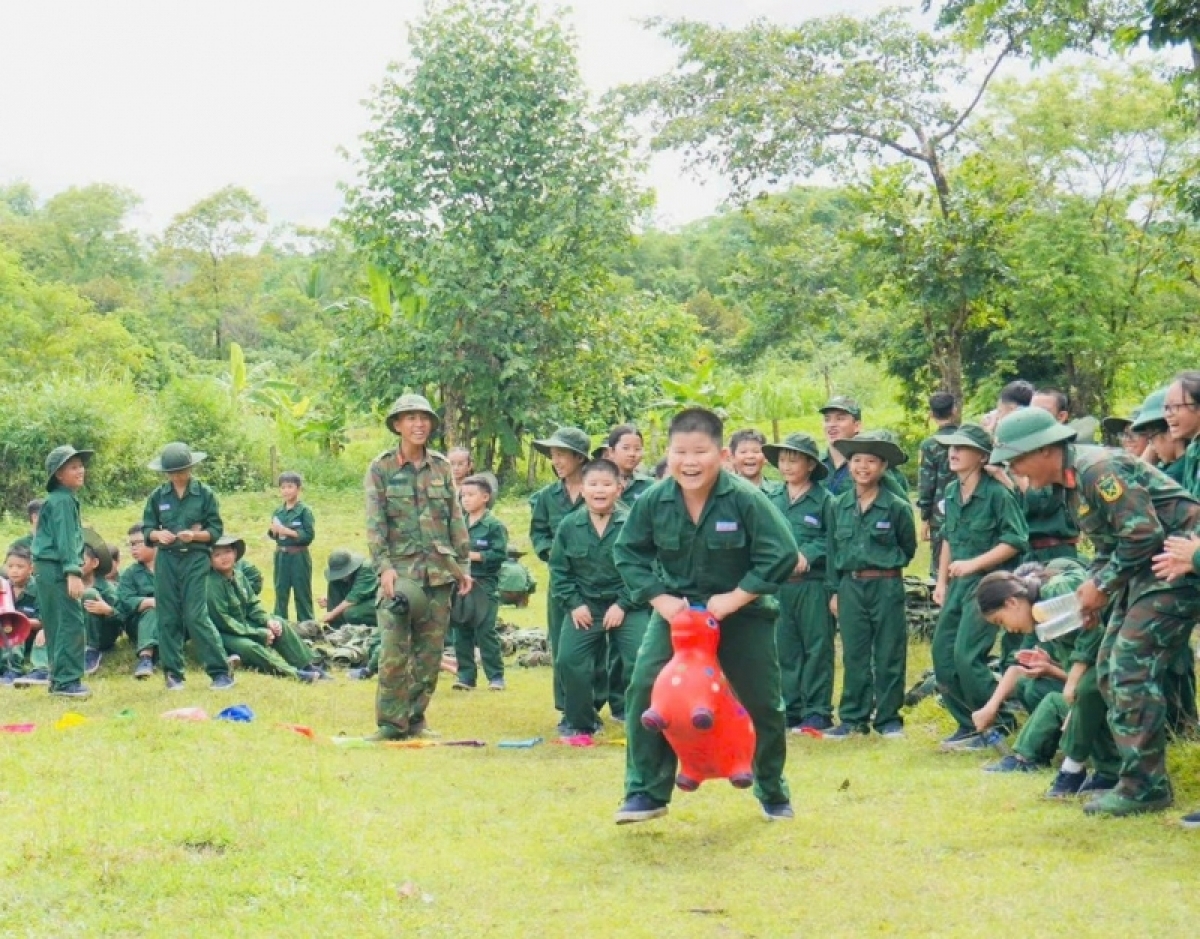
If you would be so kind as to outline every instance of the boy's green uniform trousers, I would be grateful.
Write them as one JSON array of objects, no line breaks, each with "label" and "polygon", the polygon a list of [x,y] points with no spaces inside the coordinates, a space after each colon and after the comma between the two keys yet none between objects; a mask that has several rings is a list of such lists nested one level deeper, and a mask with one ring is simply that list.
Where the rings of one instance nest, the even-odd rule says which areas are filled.
[{"label": "boy's green uniform trousers", "polygon": [[209,614],[219,633],[225,651],[230,655],[238,655],[246,666],[271,674],[296,677],[298,671],[312,664],[313,654],[290,626],[283,622],[281,634],[272,641],[268,623],[270,618],[244,578],[235,570],[228,576],[211,569],[207,581],[207,599]]},{"label": "boy's green uniform trousers", "polygon": [[799,498],[792,502],[786,484],[768,498],[786,519],[802,554],[808,563],[808,570],[802,574],[793,573],[778,595],[780,611],[776,626],[776,640],[779,659],[786,721],[790,728],[811,717],[831,717],[835,667],[834,622],[829,606],[829,595],[826,583],[826,568],[828,515],[832,498],[818,481]]},{"label": "boy's green uniform trousers", "polygon": [[[211,678],[229,672],[224,647],[208,613],[207,590],[211,547],[224,533],[216,496],[210,488],[194,479],[190,479],[181,500],[170,480],[154,490],[147,501],[143,517],[143,531],[146,541],[157,545],[155,568],[155,591],[159,638],[159,658],[165,674],[180,679],[184,677],[183,647],[186,638],[191,638],[194,653]],[[183,544],[178,540],[169,546],[152,542],[151,535],[156,529],[177,533],[188,529],[208,531],[210,542]]]},{"label": "boy's green uniform trousers", "polygon": [[313,513],[302,501],[292,506],[281,505],[272,516],[285,527],[296,531],[298,538],[282,537],[269,533],[268,537],[276,542],[273,573],[275,596],[274,616],[285,619],[288,615],[289,593],[294,595],[297,621],[305,621],[314,619],[312,588],[312,560],[309,548],[316,535]]},{"label": "boy's green uniform trousers", "polygon": [[470,571],[474,584],[473,591],[482,591],[488,601],[486,605],[481,605],[481,615],[473,622],[457,625],[455,629],[455,648],[458,682],[474,687],[477,681],[475,649],[479,649],[483,670],[488,681],[502,681],[504,674],[502,653],[496,626],[499,605],[498,586],[499,571],[507,556],[508,533],[503,523],[489,511],[485,511],[478,521],[468,524],[470,550],[481,555],[481,561],[471,561]]},{"label": "boy's green uniform trousers", "polygon": [[[562,480],[558,480],[535,493],[530,499],[531,513],[529,536],[534,552],[544,562],[548,563],[556,531],[562,519],[583,505],[582,495],[573,504]],[[547,600],[547,633],[552,662],[557,662],[559,633],[562,625],[564,613],[554,595],[553,578],[551,574]],[[562,685],[555,666],[553,682],[553,695],[555,708],[562,712],[564,706]]]},{"label": "boy's green uniform trousers", "polygon": [[82,604],[68,595],[67,576],[81,576],[83,537],[79,503],[73,492],[56,484],[47,494],[32,545],[35,575],[38,582],[38,598],[42,624],[46,639],[46,648],[52,691],[81,681],[84,673],[86,629]]},{"label": "boy's green uniform trousers", "polygon": [[158,641],[158,614],[156,606],[139,611],[140,604],[146,599],[153,599],[155,595],[155,573],[138,561],[122,570],[117,590],[117,605],[119,614],[124,617],[127,631],[133,640],[138,654],[157,651]]},{"label": "boy's green uniform trousers", "polygon": [[[26,639],[24,644],[14,647],[6,653],[0,651],[0,674],[11,671],[17,675],[24,674],[26,661],[36,668],[48,668],[48,662],[44,646],[34,646],[36,631]],[[17,590],[9,581],[7,586],[13,593],[14,608],[32,621],[40,622],[41,618],[37,596],[36,579],[32,575],[18,597]]]},{"label": "boy's green uniform trousers", "polygon": [[[564,721],[573,730],[589,734],[600,724],[595,701],[604,699],[596,685],[595,663],[598,651],[606,650],[611,639],[616,644],[624,666],[623,674],[631,674],[649,615],[645,606],[634,604],[613,560],[614,547],[626,522],[627,513],[619,508],[610,516],[602,536],[598,535],[587,507],[568,516],[560,525],[550,554],[550,568],[557,601],[565,613],[560,633],[561,648],[559,668],[564,690]],[[606,631],[602,621],[612,605],[618,605],[626,614],[621,626]],[[572,610],[585,605],[592,615],[592,625],[586,629],[578,628],[572,620]]]},{"label": "boy's green uniform trousers", "polygon": [[[943,696],[943,704],[955,719],[960,730],[973,730],[972,712],[986,705],[996,687],[996,679],[988,664],[988,658],[995,644],[999,628],[987,622],[979,610],[975,593],[987,571],[949,580],[944,605],[938,619],[932,642],[932,657],[937,685]],[[1028,546],[1028,531],[1024,515],[1013,492],[983,472],[970,499],[963,503],[959,479],[952,481],[946,489],[943,533],[952,562],[974,559],[1003,543],[1016,550],[1015,558],[993,569],[1014,569]],[[1012,716],[1003,712],[998,723],[1006,727],[1011,724]]]},{"label": "boy's green uniform trousers", "polygon": [[[634,604],[645,604],[662,595],[681,597],[694,605],[705,605],[713,595],[726,593],[738,587],[760,597],[722,622],[718,658],[735,692],[753,720],[757,736],[754,763],[755,795],[771,805],[791,799],[782,773],[786,759],[786,728],[781,697],[779,665],[774,640],[775,603],[770,599],[793,571],[798,548],[785,521],[764,496],[721,470],[698,521],[693,523],[676,480],[666,479],[642,495],[632,507],[614,549],[614,560]],[[656,614],[651,617],[633,669],[626,698],[627,759],[625,788],[627,796],[642,793],[662,802],[670,801],[678,759],[663,735],[645,729],[640,723],[658,674],[673,655],[669,624]]]},{"label": "boy's green uniform trousers", "polygon": [[843,643],[843,690],[838,709],[839,721],[858,728],[871,724],[878,730],[902,721],[899,711],[903,703],[907,655],[907,635],[903,570],[916,553],[917,543],[912,507],[908,500],[881,486],[875,499],[865,512],[861,511],[854,487],[832,501],[827,546],[827,585],[838,598],[838,623]]},{"label": "boy's green uniform trousers", "polygon": [[376,725],[404,736],[424,729],[426,711],[437,684],[456,575],[468,566],[469,543],[448,460],[428,448],[418,464],[403,458],[397,448],[381,454],[369,465],[364,484],[367,505],[366,532],[372,563],[382,579],[389,570],[420,585],[429,601],[424,617],[394,614],[389,603],[378,607],[377,618],[381,636],[376,704]]},{"label": "boy's green uniform trousers", "polygon": [[1156,578],[1150,565],[1167,536],[1191,534],[1200,526],[1200,503],[1166,475],[1122,452],[1069,444],[1066,448],[1067,499],[1081,530],[1097,549],[1090,570],[1093,582],[1112,600],[1098,656],[1099,688],[1109,708],[1108,719],[1120,756],[1120,782],[1112,797],[1138,802],[1154,802],[1171,795],[1166,764],[1166,704],[1163,681],[1170,666],[1187,642],[1200,612],[1200,593],[1193,575],[1171,584]]},{"label": "boy's green uniform trousers", "polygon": [[97,578],[85,591],[83,601],[99,598],[115,609],[112,615],[91,614],[85,609],[86,648],[103,652],[112,650],[124,629],[124,622],[117,609],[118,601],[116,588],[104,578]]}]

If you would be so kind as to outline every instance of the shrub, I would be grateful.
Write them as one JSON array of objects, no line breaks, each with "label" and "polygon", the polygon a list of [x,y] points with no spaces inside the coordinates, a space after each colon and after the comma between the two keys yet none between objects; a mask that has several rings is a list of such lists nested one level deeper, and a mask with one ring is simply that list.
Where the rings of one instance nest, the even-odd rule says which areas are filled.
[{"label": "shrub", "polygon": [[228,393],[215,380],[204,378],[186,378],[173,381],[161,393],[159,400],[163,420],[162,437],[155,443],[159,447],[169,441],[178,440],[187,443],[192,449],[207,452],[207,458],[201,474],[205,482],[219,491],[233,491],[259,488],[267,484],[269,471],[266,455],[268,444],[261,423],[238,412],[229,400]]}]

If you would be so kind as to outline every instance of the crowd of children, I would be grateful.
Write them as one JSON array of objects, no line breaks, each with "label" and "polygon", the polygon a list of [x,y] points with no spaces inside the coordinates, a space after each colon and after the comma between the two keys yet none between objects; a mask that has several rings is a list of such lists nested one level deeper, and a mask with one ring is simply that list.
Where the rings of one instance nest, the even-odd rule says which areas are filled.
[{"label": "crowd of children", "polygon": [[[903,575],[922,540],[930,542],[934,600],[941,610],[931,645],[936,689],[956,726],[939,747],[946,752],[982,751],[1026,718],[1009,755],[987,767],[990,772],[1030,772],[1063,760],[1047,795],[1061,799],[1086,794],[1089,814],[1124,815],[1163,809],[1174,799],[1164,760],[1167,736],[1195,728],[1196,689],[1190,637],[1200,606],[1200,372],[1187,372],[1150,396],[1132,418],[1105,420],[1112,448],[1080,443],[1065,394],[1014,381],[982,422],[959,424],[955,399],[939,392],[928,403],[937,432],[921,445],[915,513],[900,466],[908,459],[892,433],[862,428],[862,409],[851,397],[835,396],[821,409],[827,449],[804,433],[771,444],[755,429],[738,430],[725,448],[722,421],[702,408],[685,409],[670,422],[666,457],[651,476],[643,472],[644,442],[636,427],[621,424],[595,449],[583,430],[565,425],[533,446],[551,462],[556,480],[532,496],[529,540],[550,571],[546,623],[560,733],[572,737],[600,732],[604,708],[627,728],[626,796],[618,823],[665,815],[674,779],[675,758],[665,740],[639,723],[656,676],[671,655],[669,620],[688,606],[703,606],[722,624],[719,661],[756,727],[755,791],[767,819],[793,817],[783,772],[787,731],[839,742],[871,733],[901,738],[908,643]],[[373,462],[367,476],[369,557],[341,548],[329,554],[322,614],[313,610],[311,553],[317,525],[294,472],[279,477],[282,504],[273,514],[275,609],[268,615],[244,563],[245,542],[225,532],[216,495],[191,474],[206,456],[172,442],[151,466],[166,477],[128,533],[132,563],[118,572],[118,551],[82,526],[78,496],[92,452],[59,446],[47,457],[47,498],[30,506],[33,534],[9,547],[5,570],[16,608],[41,627],[0,661],[4,684],[47,684],[52,695],[87,697],[84,680],[123,633],[137,654],[136,678],[162,671],[167,689],[183,688],[185,638],[217,689],[229,688],[237,665],[312,683],[329,677],[289,620],[289,598],[298,620],[379,626],[366,661],[351,677],[380,676],[375,737],[384,740],[423,735],[444,642],[454,645],[457,691],[506,688],[496,625],[503,567],[512,550],[506,527],[490,510],[499,487],[491,473],[476,473],[468,450],[456,447],[445,458],[427,447],[438,417],[423,397],[405,394],[386,418],[399,443]],[[1040,642],[1034,630],[1035,603],[1074,595],[1085,629]],[[835,635],[841,638],[841,698],[834,707]],[[782,481],[763,477],[769,462]]]}]

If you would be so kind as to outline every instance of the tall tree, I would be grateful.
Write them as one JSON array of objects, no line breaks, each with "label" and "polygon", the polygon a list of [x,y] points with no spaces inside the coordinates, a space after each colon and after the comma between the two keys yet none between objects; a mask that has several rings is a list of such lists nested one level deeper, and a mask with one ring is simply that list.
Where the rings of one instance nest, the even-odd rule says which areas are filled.
[{"label": "tall tree", "polygon": [[414,285],[420,302],[347,310],[345,342],[367,354],[386,347],[395,357],[374,367],[353,366],[347,376],[360,399],[382,400],[408,386],[436,389],[445,413],[449,443],[473,434],[498,439],[502,458],[513,459],[525,434],[549,418],[555,377],[585,335],[586,313],[596,307],[609,284],[612,254],[627,244],[632,219],[640,206],[629,161],[630,145],[617,118],[591,106],[580,76],[574,42],[560,14],[543,14],[535,0],[448,0],[430,3],[423,18],[410,29],[407,64],[393,64],[369,104],[373,127],[363,136],[357,182],[346,190],[345,225],[364,254],[396,285]]}]

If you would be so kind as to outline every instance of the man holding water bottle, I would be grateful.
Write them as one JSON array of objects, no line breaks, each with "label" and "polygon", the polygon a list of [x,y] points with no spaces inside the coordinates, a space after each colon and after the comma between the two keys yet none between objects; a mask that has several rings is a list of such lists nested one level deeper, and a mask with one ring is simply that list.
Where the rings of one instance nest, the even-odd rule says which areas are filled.
[{"label": "man holding water bottle", "polygon": [[1089,577],[1076,591],[1086,628],[1095,628],[1106,618],[1098,659],[1099,687],[1109,709],[1109,721],[1120,755],[1120,782],[1115,789],[1088,802],[1084,810],[1089,815],[1124,816],[1163,810],[1172,804],[1173,794],[1166,767],[1166,704],[1162,683],[1172,660],[1187,641],[1200,613],[1200,589],[1194,576],[1169,583],[1156,577],[1151,564],[1168,536],[1188,533],[1200,526],[1200,502],[1160,471],[1119,451],[1074,444],[1075,432],[1039,408],[1024,408],[1005,417],[998,425],[991,463],[1007,463],[1014,472],[1028,477],[1032,487],[1060,486],[1080,530],[1090,538],[1096,550]]}]

